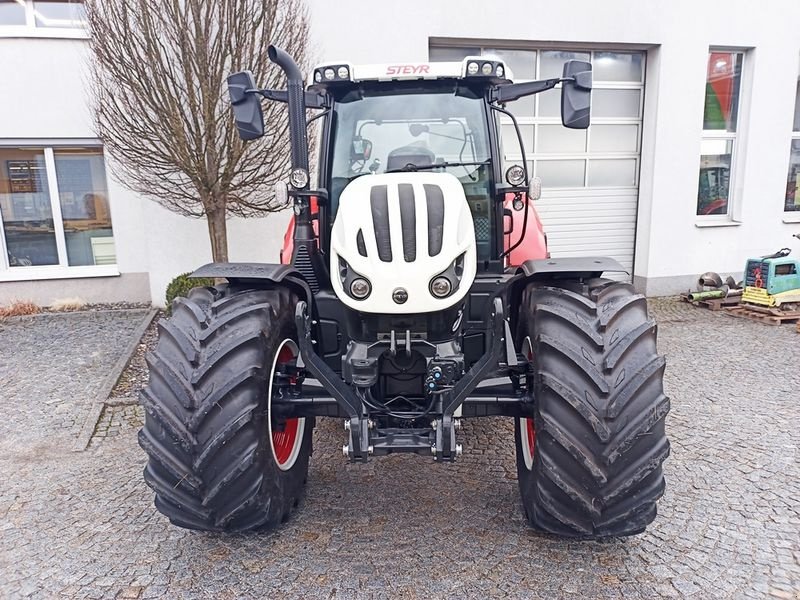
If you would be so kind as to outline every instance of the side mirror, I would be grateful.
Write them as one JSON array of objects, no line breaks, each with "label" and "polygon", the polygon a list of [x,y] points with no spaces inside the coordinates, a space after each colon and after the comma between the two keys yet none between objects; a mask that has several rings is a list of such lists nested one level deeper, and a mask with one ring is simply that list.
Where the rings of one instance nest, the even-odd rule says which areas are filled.
[{"label": "side mirror", "polygon": [[531,179],[529,186],[528,197],[529,200],[534,201],[538,200],[541,196],[542,186],[542,182],[540,176],[536,176]]},{"label": "side mirror", "polygon": [[246,141],[261,138],[264,134],[264,122],[260,96],[247,90],[257,89],[253,75],[250,71],[243,71],[232,74],[227,78],[228,88],[236,125],[240,138]]},{"label": "side mirror", "polygon": [[561,116],[563,125],[568,128],[577,129],[587,129],[590,124],[590,112],[592,81],[592,65],[588,62],[572,60],[564,63],[563,78],[572,80],[563,82],[561,100]]}]

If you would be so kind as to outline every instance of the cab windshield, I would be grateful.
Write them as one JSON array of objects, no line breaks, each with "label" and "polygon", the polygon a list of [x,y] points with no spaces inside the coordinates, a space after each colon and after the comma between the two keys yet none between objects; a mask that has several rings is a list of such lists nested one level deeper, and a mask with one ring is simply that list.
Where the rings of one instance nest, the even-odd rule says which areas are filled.
[{"label": "cab windshield", "polygon": [[330,196],[332,213],[336,212],[340,195],[345,186],[355,178],[376,173],[420,170],[451,173],[461,181],[473,215],[480,258],[488,258],[490,245],[490,209],[491,155],[482,96],[470,89],[438,82],[436,86],[421,90],[418,84],[406,90],[394,88],[389,92],[374,90],[352,90],[336,100],[334,109]]}]

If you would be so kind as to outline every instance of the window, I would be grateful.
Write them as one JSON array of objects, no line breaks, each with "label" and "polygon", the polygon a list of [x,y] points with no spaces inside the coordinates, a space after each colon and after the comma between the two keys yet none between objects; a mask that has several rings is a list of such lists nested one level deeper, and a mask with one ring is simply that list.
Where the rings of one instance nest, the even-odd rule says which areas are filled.
[{"label": "window", "polygon": [[699,182],[696,214],[701,216],[714,215],[729,215],[732,203],[731,188],[733,162],[736,140],[740,97],[741,77],[744,54],[740,52],[734,52],[711,50],[708,57],[706,86],[703,119],[703,134],[699,170]]},{"label": "window", "polygon": [[800,77],[798,77],[793,125],[793,131],[790,149],[790,155],[785,202],[785,211],[790,212],[800,212]]},{"label": "window", "polygon": [[[502,59],[511,70],[515,82],[561,77],[564,62],[570,59],[592,61],[595,86],[592,95],[592,126],[587,130],[572,130],[562,127],[560,117],[560,85],[555,89],[509,103],[507,107],[517,119],[523,138],[529,171],[541,177],[544,186],[550,188],[635,188],[638,183],[639,148],[641,133],[645,54],[641,52],[538,49],[455,48],[431,46],[430,61],[455,61],[469,55],[492,55]],[[519,163],[521,157],[513,126],[507,117],[501,116],[499,121],[505,161]]]},{"label": "window", "polygon": [[79,29],[84,27],[86,20],[85,8],[83,0],[0,0],[0,26],[14,26],[30,29],[54,28],[61,29]]},{"label": "window", "polygon": [[97,147],[0,147],[0,251],[0,277],[11,272],[19,273],[33,267],[90,267],[116,264],[116,259],[109,208],[104,161],[102,149]]}]

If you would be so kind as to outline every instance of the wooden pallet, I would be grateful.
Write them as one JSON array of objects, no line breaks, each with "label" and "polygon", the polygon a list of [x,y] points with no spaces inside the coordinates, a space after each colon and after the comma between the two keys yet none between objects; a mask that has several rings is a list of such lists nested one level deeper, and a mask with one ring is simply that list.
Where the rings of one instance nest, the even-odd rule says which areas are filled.
[{"label": "wooden pallet", "polygon": [[745,318],[773,325],[779,325],[783,323],[798,323],[798,331],[800,331],[800,311],[785,311],[775,308],[761,307],[743,304],[739,306],[726,309],[728,315]]},{"label": "wooden pallet", "polygon": [[695,301],[689,299],[688,294],[681,294],[681,300],[688,303],[714,311],[718,311],[732,307],[736,307],[740,305],[741,300],[741,296],[730,296],[723,298],[718,298]]}]

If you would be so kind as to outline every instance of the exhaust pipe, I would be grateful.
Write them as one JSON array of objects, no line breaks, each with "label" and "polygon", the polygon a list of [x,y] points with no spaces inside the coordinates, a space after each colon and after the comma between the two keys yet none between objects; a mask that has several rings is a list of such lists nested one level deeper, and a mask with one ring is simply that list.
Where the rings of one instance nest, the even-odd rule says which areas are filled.
[{"label": "exhaust pipe", "polygon": [[283,70],[288,80],[287,86],[290,140],[291,150],[291,163],[292,169],[301,168],[308,171],[308,157],[307,126],[305,108],[305,96],[304,85],[301,71],[292,57],[280,48],[270,44],[268,48],[268,58]]},{"label": "exhaust pipe", "polygon": [[[304,82],[299,67],[289,53],[271,44],[268,48],[268,58],[283,70],[287,77],[287,93],[289,121],[291,169],[304,169],[308,173],[309,164]],[[309,200],[301,189],[295,188],[295,192],[291,194],[294,200],[294,224],[293,239],[294,243],[291,263],[302,275],[315,295],[320,289],[320,281],[324,280],[325,266],[321,255],[318,251],[318,243],[311,220],[311,212]],[[302,189],[308,188],[307,183]]]}]

